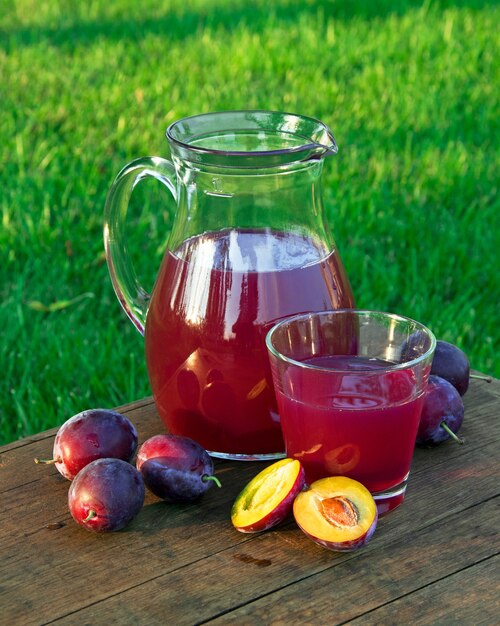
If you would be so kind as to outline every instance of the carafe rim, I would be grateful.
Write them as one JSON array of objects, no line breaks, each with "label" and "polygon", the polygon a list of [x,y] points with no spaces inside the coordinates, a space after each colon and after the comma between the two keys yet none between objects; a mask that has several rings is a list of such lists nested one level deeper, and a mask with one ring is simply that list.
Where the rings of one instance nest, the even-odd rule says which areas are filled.
[{"label": "carafe rim", "polygon": [[[302,161],[319,160],[338,152],[338,147],[332,132],[325,124],[315,117],[275,110],[255,109],[243,109],[208,112],[184,117],[171,123],[167,128],[165,134],[173,154],[184,160],[229,167],[269,167]],[[267,149],[245,150],[203,146],[192,143],[213,138],[214,142],[218,139],[217,132],[235,136],[243,131],[265,137],[266,133],[286,136],[288,140],[295,139],[295,145]]]}]

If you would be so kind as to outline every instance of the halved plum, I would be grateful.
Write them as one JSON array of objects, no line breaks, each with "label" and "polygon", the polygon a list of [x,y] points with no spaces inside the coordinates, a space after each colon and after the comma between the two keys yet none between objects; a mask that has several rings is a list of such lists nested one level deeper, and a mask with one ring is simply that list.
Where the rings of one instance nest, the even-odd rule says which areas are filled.
[{"label": "halved plum", "polygon": [[297,459],[285,458],[270,465],[254,477],[238,495],[233,505],[231,513],[231,520],[234,526],[238,531],[248,533],[267,530],[283,521],[291,513],[294,500],[305,484],[305,473],[302,465]]},{"label": "halved plum", "polygon": [[378,514],[375,502],[370,492],[359,482],[344,476],[322,478],[312,483],[309,488],[298,494],[293,505],[293,512],[296,522],[304,533],[315,542],[328,549],[336,551],[353,551],[367,544],[374,532],[378,521]]}]

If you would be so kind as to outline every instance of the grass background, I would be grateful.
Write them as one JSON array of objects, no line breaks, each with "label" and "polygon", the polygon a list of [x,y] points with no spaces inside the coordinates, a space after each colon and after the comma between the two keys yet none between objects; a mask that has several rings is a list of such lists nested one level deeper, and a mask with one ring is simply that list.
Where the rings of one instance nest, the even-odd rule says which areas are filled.
[{"label": "grass background", "polygon": [[[499,271],[500,229],[496,181],[498,170],[498,8],[495,1],[328,0],[175,0],[138,3],[133,0],[90,0],[82,4],[66,0],[0,0],[0,329],[0,444],[55,425],[87,407],[118,405],[149,394],[142,339],[122,313],[111,286],[103,255],[102,232],[103,208],[110,181],[127,161],[146,154],[168,155],[163,129],[171,122],[186,115],[222,109],[257,108],[286,110],[318,117],[332,128],[340,147],[339,156],[326,162],[324,181],[328,217],[360,307],[388,310],[413,317],[430,326],[439,337],[456,343],[468,353],[473,367],[500,377]],[[135,192],[130,218],[130,249],[145,286],[151,289],[174,207],[155,181],[143,183]]]}]

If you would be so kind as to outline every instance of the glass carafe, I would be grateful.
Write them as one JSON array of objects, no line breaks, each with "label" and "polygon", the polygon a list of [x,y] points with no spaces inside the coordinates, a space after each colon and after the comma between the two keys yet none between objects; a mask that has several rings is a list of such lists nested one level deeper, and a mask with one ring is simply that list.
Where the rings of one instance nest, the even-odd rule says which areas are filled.
[{"label": "glass carafe", "polygon": [[[157,157],[141,158],[124,167],[111,187],[106,204],[104,235],[109,270],[116,294],[127,315],[145,338],[145,351],[149,379],[157,410],[169,432],[194,438],[214,456],[239,459],[272,459],[283,455],[284,447],[265,345],[266,332],[281,318],[301,312],[354,307],[352,292],[330,230],[325,223],[322,199],[321,178],[324,158],[338,151],[331,131],[318,120],[293,114],[261,111],[233,111],[198,115],[175,122],[166,130],[172,161]],[[166,186],[176,202],[176,213],[168,235],[167,247],[151,296],[141,287],[129,257],[124,236],[127,207],[134,185],[150,175]]]}]

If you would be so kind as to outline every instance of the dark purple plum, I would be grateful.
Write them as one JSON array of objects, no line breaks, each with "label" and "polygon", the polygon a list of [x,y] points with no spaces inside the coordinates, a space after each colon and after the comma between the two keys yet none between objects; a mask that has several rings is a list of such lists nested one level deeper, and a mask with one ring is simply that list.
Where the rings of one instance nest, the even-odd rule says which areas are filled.
[{"label": "dark purple plum", "polygon": [[70,486],[68,497],[68,504],[71,515],[77,524],[92,532],[102,532],[119,530],[126,526],[137,514],[143,506],[145,495],[145,487],[141,473],[132,465],[120,459],[105,458],[93,461],[84,467],[75,478]]},{"label": "dark purple plum", "polygon": [[464,443],[456,434],[459,430],[462,424],[464,416],[464,407],[462,399],[456,388],[445,379],[435,375],[430,375],[425,393],[419,427],[416,440],[418,445],[435,446],[452,437],[459,443]]},{"label": "dark purple plum", "polygon": [[67,479],[72,480],[80,470],[94,460],[101,458],[117,458],[127,461],[131,461],[136,451],[138,443],[138,435],[134,426],[128,418],[118,412],[106,409],[90,409],[77,414],[70,418],[60,427],[55,438],[53,449],[53,459],[47,460],[35,459],[35,463],[53,463],[61,474]]},{"label": "dark purple plum", "polygon": [[449,382],[457,389],[461,396],[465,394],[469,386],[470,370],[469,360],[463,351],[451,343],[439,340],[437,341],[431,369],[431,374],[438,376],[445,379]]},{"label": "dark purple plum", "polygon": [[431,347],[431,341],[428,334],[423,331],[418,330],[411,334],[402,344],[399,359],[400,362],[407,362],[415,359],[423,355]]},{"label": "dark purple plum", "polygon": [[214,471],[213,461],[205,449],[195,441],[187,437],[169,434],[161,434],[152,437],[144,442],[138,450],[136,462],[137,469],[141,472],[146,485],[154,494],[168,502],[192,502],[200,497],[215,483],[220,486],[218,479],[213,475]]}]

